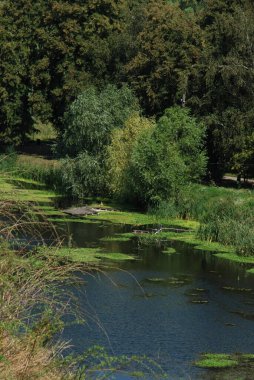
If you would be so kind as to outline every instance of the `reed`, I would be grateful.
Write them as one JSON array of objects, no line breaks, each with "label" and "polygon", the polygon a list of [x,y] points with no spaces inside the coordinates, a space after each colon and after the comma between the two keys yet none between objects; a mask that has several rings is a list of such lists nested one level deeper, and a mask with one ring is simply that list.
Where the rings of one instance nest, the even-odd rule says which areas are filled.
[{"label": "reed", "polygon": [[176,199],[170,199],[150,208],[149,212],[158,217],[164,217],[167,215],[171,217],[176,217],[184,219],[192,219],[200,222],[200,226],[197,233],[197,237],[205,241],[214,242],[218,242],[228,246],[234,246],[238,255],[243,256],[249,256],[254,255],[254,198],[252,190],[236,190],[212,186],[192,185],[182,189],[179,193]]}]

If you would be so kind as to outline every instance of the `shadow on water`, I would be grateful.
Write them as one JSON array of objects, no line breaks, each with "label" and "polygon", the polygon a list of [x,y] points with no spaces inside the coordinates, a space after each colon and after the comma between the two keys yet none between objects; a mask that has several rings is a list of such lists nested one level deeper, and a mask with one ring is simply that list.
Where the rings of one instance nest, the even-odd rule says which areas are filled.
[{"label": "shadow on water", "polygon": [[[176,253],[166,254],[162,252],[166,245],[154,245],[142,246],[137,237],[127,241],[110,240],[101,242],[103,238],[130,231],[133,227],[104,223],[96,224],[71,222],[65,225],[74,245],[80,247],[94,246],[101,247],[107,252],[117,252],[136,255],[140,260],[119,263],[104,274],[99,273],[92,276],[85,276],[86,286],[73,290],[81,307],[87,315],[87,324],[67,326],[63,331],[62,338],[70,340],[73,346],[71,349],[80,354],[87,348],[94,345],[101,345],[115,355],[145,355],[157,361],[167,373],[169,379],[224,379],[228,373],[231,379],[238,378],[249,379],[248,370],[240,377],[238,371],[236,376],[232,372],[212,372],[194,367],[193,363],[201,352],[227,353],[242,352],[253,352],[254,335],[253,320],[243,316],[254,314],[254,278],[246,274],[244,268],[235,263],[218,259],[210,253],[196,250],[187,244],[177,241],[171,241],[166,244],[175,249]],[[117,374],[116,379],[120,380],[132,378],[125,375]]]}]

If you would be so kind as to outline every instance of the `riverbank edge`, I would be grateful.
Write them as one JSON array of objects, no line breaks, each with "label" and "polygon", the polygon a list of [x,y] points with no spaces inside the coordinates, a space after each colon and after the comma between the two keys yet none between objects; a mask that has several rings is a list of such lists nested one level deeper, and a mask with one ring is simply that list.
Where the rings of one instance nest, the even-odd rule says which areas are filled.
[{"label": "riverbank edge", "polygon": [[[0,183],[4,196],[4,200],[9,201],[18,200],[23,202],[34,203],[34,213],[41,213],[52,222],[62,223],[71,221],[82,223],[95,223],[106,222],[116,224],[121,224],[130,225],[134,227],[144,227],[157,225],[162,227],[171,226],[189,231],[179,233],[173,232],[160,232],[152,234],[146,234],[138,236],[141,242],[156,241],[164,239],[181,241],[188,244],[201,251],[209,251],[217,257],[221,259],[237,263],[246,266],[253,266],[250,268],[246,268],[246,272],[254,275],[254,257],[250,256],[237,256],[234,246],[226,246],[219,243],[201,240],[197,236],[199,222],[194,220],[187,220],[171,218],[159,218],[153,214],[143,213],[135,211],[126,211],[119,205],[120,210],[116,210],[116,206],[112,211],[104,211],[96,215],[76,218],[70,218],[60,210],[54,207],[53,200],[62,196],[53,191],[46,190],[40,182],[20,177],[13,177],[3,173],[0,177]],[[123,234],[117,239],[130,239],[137,236],[135,232]],[[93,203],[92,206],[101,206],[101,199],[99,203]],[[17,187],[14,182],[23,184],[23,187]],[[35,190],[26,187],[30,185],[36,186]],[[70,258],[69,253],[65,258]],[[91,259],[87,261],[91,264]],[[85,259],[81,261],[85,264]]]}]

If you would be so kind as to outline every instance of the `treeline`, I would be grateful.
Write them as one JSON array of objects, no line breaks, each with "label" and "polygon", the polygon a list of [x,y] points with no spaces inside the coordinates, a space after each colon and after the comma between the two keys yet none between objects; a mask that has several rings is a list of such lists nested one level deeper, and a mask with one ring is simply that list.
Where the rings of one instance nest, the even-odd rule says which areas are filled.
[{"label": "treeline", "polygon": [[[33,128],[35,121],[52,122],[57,129],[60,137],[57,150],[76,156],[82,154],[95,156],[84,146],[81,152],[74,146],[81,143],[78,136],[71,146],[74,150],[69,152],[66,137],[70,130],[69,118],[82,97],[94,97],[95,92],[102,93],[107,90],[109,84],[117,86],[119,92],[127,85],[138,100],[140,106],[131,106],[130,114],[107,116],[116,123],[113,127],[122,127],[131,114],[139,112],[137,117],[154,117],[158,125],[162,124],[159,119],[180,110],[164,112],[167,108],[183,105],[189,108],[196,124],[201,125],[200,121],[206,125],[206,147],[208,158],[208,173],[217,181],[226,170],[233,170],[246,176],[254,176],[254,104],[254,3],[250,0],[181,0],[177,1],[153,0],[90,0],[86,2],[79,0],[71,1],[57,0],[21,0],[17,1],[5,0],[0,4],[0,135],[2,144],[20,144]],[[89,121],[94,140],[89,140],[96,150],[96,128],[100,129],[100,113],[96,118]],[[111,138],[106,132],[100,143],[106,146]],[[147,136],[154,133],[154,141],[159,138],[157,132],[147,132]],[[101,164],[95,165],[90,170],[101,170]],[[182,111],[180,117],[189,117],[188,112]],[[109,109],[111,104],[101,97]],[[84,137],[85,145],[90,142]]]}]

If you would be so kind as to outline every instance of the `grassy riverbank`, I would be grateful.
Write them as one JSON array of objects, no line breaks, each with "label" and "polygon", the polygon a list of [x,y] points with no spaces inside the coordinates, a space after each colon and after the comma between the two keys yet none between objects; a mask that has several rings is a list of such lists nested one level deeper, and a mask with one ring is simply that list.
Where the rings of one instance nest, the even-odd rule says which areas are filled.
[{"label": "grassy riverbank", "polygon": [[[252,190],[234,189],[196,185],[192,194],[187,194],[181,207],[178,211],[170,205],[164,205],[147,213],[128,211],[112,202],[108,205],[113,206],[113,210],[84,218],[76,218],[74,222],[81,223],[94,222],[92,223],[107,222],[121,224],[132,225],[133,229],[143,226],[159,225],[163,227],[171,225],[180,228],[185,228],[191,230],[180,234],[170,231],[162,231],[155,234],[149,234],[139,235],[140,242],[144,244],[164,240],[179,240],[193,245],[195,249],[206,250],[216,253],[219,258],[245,264],[253,265],[254,261],[252,253],[253,247],[253,212],[254,198]],[[5,175],[0,178],[3,199],[10,201],[14,200],[34,202],[34,212],[42,214],[52,222],[66,222],[74,220],[54,207],[53,200],[57,197],[56,193],[46,189],[49,185],[39,182],[34,175],[36,169],[25,171],[18,164],[13,166],[9,165],[9,170],[5,170]],[[38,158],[33,168],[40,167],[39,173],[45,173],[52,164],[44,164],[48,160]],[[94,206],[99,206],[103,202],[104,207],[108,201],[100,198],[96,203],[96,199],[86,199]],[[93,257],[95,263],[99,259],[94,256],[83,255],[83,261],[91,262]],[[235,232],[244,229],[246,241],[241,241],[241,236]],[[138,235],[129,234],[121,238],[132,238]],[[35,187],[32,191],[27,187]],[[18,169],[21,176],[17,177]],[[10,171],[11,167],[17,168]],[[249,269],[250,274],[254,271]],[[28,163],[24,166],[28,168]],[[38,203],[40,206],[38,211]]]}]

